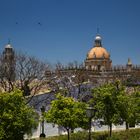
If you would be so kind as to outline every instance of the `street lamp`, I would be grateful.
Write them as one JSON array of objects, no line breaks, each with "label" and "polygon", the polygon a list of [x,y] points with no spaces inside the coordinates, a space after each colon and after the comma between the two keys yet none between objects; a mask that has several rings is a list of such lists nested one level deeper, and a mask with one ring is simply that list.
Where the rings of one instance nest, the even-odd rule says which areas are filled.
[{"label": "street lamp", "polygon": [[41,123],[42,131],[40,135],[40,137],[45,137],[46,136],[44,132],[44,116],[43,116],[45,111],[45,107],[43,106],[39,109],[41,109],[42,121]]},{"label": "street lamp", "polygon": [[86,110],[87,117],[89,118],[89,139],[87,140],[91,140],[91,125],[92,119],[95,113],[94,108],[90,106],[91,107],[87,107]]}]

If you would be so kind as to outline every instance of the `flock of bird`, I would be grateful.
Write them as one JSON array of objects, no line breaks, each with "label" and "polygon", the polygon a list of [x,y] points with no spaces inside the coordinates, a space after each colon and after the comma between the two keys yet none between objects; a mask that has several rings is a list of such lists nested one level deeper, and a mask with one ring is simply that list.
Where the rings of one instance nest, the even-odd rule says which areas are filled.
[{"label": "flock of bird", "polygon": [[[41,22],[37,22],[37,25],[42,26],[42,23]],[[20,24],[18,23],[20,22],[15,22],[16,25]]]}]

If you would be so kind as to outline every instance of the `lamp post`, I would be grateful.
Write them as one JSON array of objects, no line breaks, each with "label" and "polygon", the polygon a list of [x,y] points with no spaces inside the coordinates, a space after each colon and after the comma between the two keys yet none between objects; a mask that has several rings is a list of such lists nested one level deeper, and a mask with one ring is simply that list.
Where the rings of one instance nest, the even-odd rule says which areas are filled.
[{"label": "lamp post", "polygon": [[45,111],[45,107],[43,106],[39,109],[41,109],[42,120],[41,125],[42,131],[40,135],[40,137],[45,137],[46,136],[44,132],[44,116],[43,115]]},{"label": "lamp post", "polygon": [[87,140],[91,140],[91,125],[92,119],[94,115],[95,112],[94,111],[93,107],[89,106],[91,107],[87,107],[86,110],[87,117],[89,118],[89,139]]}]

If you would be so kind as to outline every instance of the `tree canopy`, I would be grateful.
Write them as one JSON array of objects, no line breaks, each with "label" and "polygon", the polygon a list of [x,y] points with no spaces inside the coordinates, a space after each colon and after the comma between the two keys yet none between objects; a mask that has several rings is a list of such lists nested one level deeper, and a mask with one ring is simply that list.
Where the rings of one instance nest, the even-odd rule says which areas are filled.
[{"label": "tree canopy", "polygon": [[126,129],[128,129],[131,124],[135,125],[135,124],[140,122],[140,113],[139,109],[140,103],[140,94],[139,90],[134,91],[130,93],[125,89],[127,88],[123,86],[120,81],[116,81],[113,83],[108,83],[101,86],[93,89],[92,91],[93,95],[93,99],[91,99],[90,103],[94,104],[94,108],[96,109],[96,116],[94,116],[98,119],[102,119],[104,123],[104,124],[109,125],[110,129],[110,135],[111,137],[112,125],[113,124],[122,124],[124,121],[126,124]]},{"label": "tree canopy", "polygon": [[119,123],[120,116],[118,106],[117,107],[118,101],[118,96],[123,95],[124,93],[124,88],[123,88],[118,82],[114,83],[105,84],[99,87],[95,88],[92,90],[93,94],[93,99],[91,101],[94,105],[95,110],[97,110],[96,112],[96,116],[94,116],[98,119],[103,119],[104,124],[109,126],[110,128],[110,135],[111,137],[112,128],[112,124],[114,123],[116,123],[114,124]]},{"label": "tree canopy", "polygon": [[27,105],[24,99],[21,91],[19,90],[15,90],[9,93],[0,93],[0,139],[3,140],[5,139],[9,140],[13,140],[17,139],[18,140],[22,140],[25,133],[30,135],[32,127],[33,128],[36,128],[37,126],[37,122],[38,116],[36,112],[30,107]]},{"label": "tree canopy", "polygon": [[63,95],[59,94],[58,93],[56,100],[52,101],[50,110],[47,112],[46,117],[47,122],[50,122],[64,127],[66,130],[68,134],[68,138],[69,136],[69,130],[72,129],[72,130],[78,127],[84,126],[83,125],[83,124],[88,122],[88,120],[86,116],[86,110],[85,112],[86,105],[87,104],[76,101],[71,97],[64,97]]}]

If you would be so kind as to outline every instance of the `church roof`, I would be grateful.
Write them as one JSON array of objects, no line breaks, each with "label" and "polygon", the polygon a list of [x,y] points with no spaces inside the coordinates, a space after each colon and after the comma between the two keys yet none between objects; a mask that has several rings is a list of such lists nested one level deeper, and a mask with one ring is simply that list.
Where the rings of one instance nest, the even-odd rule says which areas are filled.
[{"label": "church roof", "polygon": [[107,52],[105,48],[101,47],[95,47],[93,48],[89,51],[89,52],[87,56],[87,59],[91,59],[102,58],[109,58],[110,56],[108,52]]},{"label": "church roof", "polygon": [[91,59],[102,58],[110,58],[110,55],[104,47],[102,47],[102,41],[101,43],[102,39],[100,35],[96,35],[95,40],[94,47],[89,51],[87,55],[87,59]]}]

